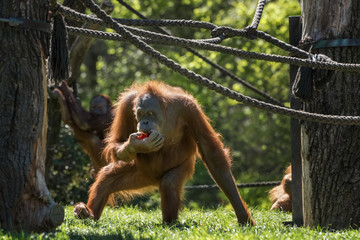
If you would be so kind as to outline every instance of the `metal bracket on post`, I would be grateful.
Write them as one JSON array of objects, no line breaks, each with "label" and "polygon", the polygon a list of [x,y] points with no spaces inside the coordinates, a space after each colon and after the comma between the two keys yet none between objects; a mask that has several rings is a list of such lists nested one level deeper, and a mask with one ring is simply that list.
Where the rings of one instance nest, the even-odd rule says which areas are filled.
[{"label": "metal bracket on post", "polygon": [[21,28],[36,30],[48,33],[50,33],[51,27],[50,23],[33,20],[28,19],[9,17],[11,18],[0,18],[0,22],[7,23],[12,27],[23,27]]}]

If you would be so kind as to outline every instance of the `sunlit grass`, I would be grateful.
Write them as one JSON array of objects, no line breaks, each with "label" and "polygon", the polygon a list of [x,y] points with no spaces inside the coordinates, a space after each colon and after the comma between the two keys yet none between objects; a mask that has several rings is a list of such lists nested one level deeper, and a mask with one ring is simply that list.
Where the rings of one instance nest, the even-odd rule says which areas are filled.
[{"label": "sunlit grass", "polygon": [[166,225],[162,224],[161,212],[160,209],[150,210],[129,206],[117,208],[106,208],[100,220],[96,222],[91,220],[83,220],[75,219],[72,214],[72,206],[66,207],[66,215],[64,223],[55,231],[50,233],[34,234],[0,232],[0,239],[113,239],[184,239],[188,240],[193,239],[274,239],[278,240],[283,239],[360,239],[360,230],[328,231],[319,228],[313,229],[283,225],[283,222],[291,221],[291,214],[279,212],[272,212],[265,210],[252,209],[253,215],[257,222],[257,226],[253,227],[245,226],[239,226],[236,222],[236,218],[232,209],[225,207],[220,207],[216,209],[183,209],[177,223],[172,225]]}]

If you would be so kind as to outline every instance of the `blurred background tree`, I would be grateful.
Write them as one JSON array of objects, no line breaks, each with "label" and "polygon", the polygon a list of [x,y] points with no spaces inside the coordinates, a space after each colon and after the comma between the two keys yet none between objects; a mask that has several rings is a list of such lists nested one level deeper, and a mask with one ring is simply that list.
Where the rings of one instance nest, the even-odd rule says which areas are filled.
[{"label": "blurred background tree", "polygon": [[[203,87],[194,84],[189,80],[171,71],[155,61],[127,42],[95,40],[86,55],[81,68],[81,73],[76,82],[77,93],[84,107],[88,109],[88,103],[93,96],[100,93],[110,95],[114,103],[119,93],[136,81],[161,80],[169,84],[182,87],[196,97],[211,120],[214,128],[222,135],[224,143],[230,147],[233,158],[233,173],[238,183],[280,180],[284,170],[290,162],[290,145],[289,118],[252,108],[226,98]],[[211,22],[219,26],[229,26],[235,28],[243,28],[251,24],[258,1],[249,0],[231,1],[177,0],[173,1],[161,0],[156,1],[144,0],[133,0],[126,2],[150,19],[185,19]],[[52,153],[52,163],[48,180],[49,187],[56,201],[68,204],[86,200],[88,188],[92,182],[89,171],[90,163],[89,157],[82,153],[78,143],[73,139],[71,129],[62,125],[58,141]],[[228,69],[236,75],[289,106],[289,65],[255,60],[245,60],[238,57],[200,50],[199,52],[214,62]],[[245,95],[259,98],[256,94],[221,73],[185,49],[176,46],[152,46],[185,67]],[[288,43],[288,17],[300,14],[299,0],[272,0],[266,4],[258,29],[268,33]],[[286,55],[288,54],[260,39],[250,40],[242,38],[226,39],[222,44],[249,51]],[[226,198],[218,191],[188,191],[186,197],[188,206],[215,206],[226,202]],[[269,187],[239,189],[243,197],[250,206],[261,208],[270,208],[270,203],[267,197]],[[167,28],[172,35],[187,38],[195,39],[210,38],[210,31],[182,28]],[[214,184],[200,160],[196,167],[196,172],[189,185],[205,184]],[[138,19],[138,17],[113,0],[114,8],[111,17]],[[158,196],[144,198],[139,204],[149,206],[158,205]]]}]

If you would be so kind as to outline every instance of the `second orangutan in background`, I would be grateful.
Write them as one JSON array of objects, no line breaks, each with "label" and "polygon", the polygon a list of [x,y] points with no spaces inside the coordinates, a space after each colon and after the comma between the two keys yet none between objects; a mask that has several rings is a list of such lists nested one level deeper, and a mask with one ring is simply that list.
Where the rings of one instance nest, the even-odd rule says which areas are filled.
[{"label": "second orangutan in background", "polygon": [[291,202],[292,194],[291,187],[292,181],[291,166],[289,166],[285,171],[285,173],[280,185],[275,187],[269,191],[270,200],[271,200],[273,204],[271,208],[271,210],[278,209],[282,211],[286,211],[291,212],[292,210],[292,200]]},{"label": "second orangutan in background", "polygon": [[54,90],[54,93],[57,97],[59,102],[63,120],[65,124],[69,125],[73,130],[75,138],[80,144],[84,152],[89,155],[93,169],[92,170],[92,176],[95,177],[98,171],[107,164],[106,159],[102,156],[102,152],[105,146],[104,141],[103,141],[105,137],[113,119],[113,114],[112,110],[113,108],[112,103],[109,97],[105,95],[98,95],[92,98],[89,111],[86,111],[76,99],[71,90],[64,80],[59,87]]}]

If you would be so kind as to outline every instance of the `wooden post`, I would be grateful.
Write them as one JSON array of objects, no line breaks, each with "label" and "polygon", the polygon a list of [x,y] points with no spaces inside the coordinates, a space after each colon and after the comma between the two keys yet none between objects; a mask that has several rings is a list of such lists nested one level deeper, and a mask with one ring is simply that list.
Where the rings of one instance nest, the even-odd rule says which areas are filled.
[{"label": "wooden post", "polygon": [[[301,151],[301,141],[300,128],[301,128],[299,120],[291,118],[290,126],[291,148],[291,154],[292,176],[292,209],[293,223],[299,226],[303,226],[303,219],[302,196],[302,174]],[[301,27],[300,16],[290,16],[289,19],[289,41],[291,45],[297,46],[301,38],[301,34],[302,29]],[[298,67],[294,65],[290,65],[290,105],[292,109],[301,110],[301,101],[293,96],[291,89],[297,73]]]}]

